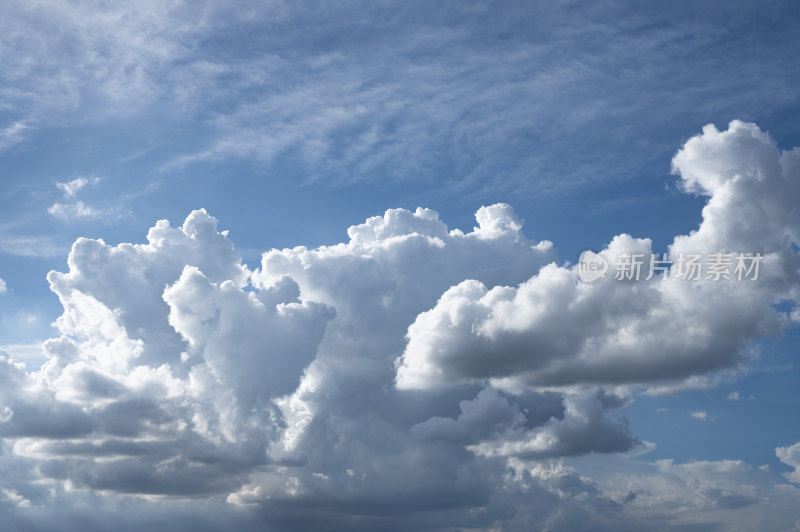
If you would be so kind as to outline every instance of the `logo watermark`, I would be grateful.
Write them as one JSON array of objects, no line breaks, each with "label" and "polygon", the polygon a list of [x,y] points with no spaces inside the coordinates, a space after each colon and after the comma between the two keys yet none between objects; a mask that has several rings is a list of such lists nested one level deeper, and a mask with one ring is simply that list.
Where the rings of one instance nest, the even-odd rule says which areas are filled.
[{"label": "logo watermark", "polygon": [[[614,275],[615,280],[631,281],[648,280],[657,277],[693,281],[732,281],[757,280],[759,276],[759,268],[764,257],[759,253],[730,253],[717,252],[708,254],[696,253],[680,253],[674,258],[666,254],[622,253],[616,256]],[[610,274],[610,261],[603,255],[587,250],[580,255],[578,263],[578,274],[581,281],[591,283]]]},{"label": "logo watermark", "polygon": [[608,261],[604,257],[589,250],[587,250],[580,255],[578,263],[578,274],[581,281],[589,283],[605,277],[609,267]]}]

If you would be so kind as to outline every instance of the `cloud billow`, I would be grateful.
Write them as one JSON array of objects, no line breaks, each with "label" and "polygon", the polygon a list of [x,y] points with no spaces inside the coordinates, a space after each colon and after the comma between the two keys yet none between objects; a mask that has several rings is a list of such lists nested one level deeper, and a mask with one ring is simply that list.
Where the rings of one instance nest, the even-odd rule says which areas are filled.
[{"label": "cloud billow", "polygon": [[[510,205],[481,206],[471,232],[448,228],[435,211],[394,209],[348,229],[348,241],[328,246],[269,250],[253,271],[244,264],[227,234],[205,210],[193,211],[179,228],[161,220],[148,232],[147,243],[109,245],[100,240],[78,239],[70,250],[67,273],[51,272],[47,279],[65,309],[57,321],[60,336],[46,341],[42,368],[28,368],[4,355],[0,360],[0,434],[5,444],[0,462],[2,502],[20,519],[39,520],[21,511],[63,510],[88,497],[130,509],[153,499],[175,501],[175,516],[197,501],[202,515],[224,515],[233,505],[247,507],[242,527],[264,520],[280,528],[315,527],[322,529],[489,527],[575,529],[576,517],[613,531],[643,525],[651,514],[669,524],[669,512],[752,507],[771,489],[761,473],[743,464],[659,465],[672,483],[637,493],[606,488],[553,459],[625,452],[643,447],[623,414],[635,393],[692,385],[716,371],[737,369],[753,339],[791,326],[791,315],[772,308],[779,301],[798,303],[797,208],[800,191],[800,150],[782,152],[754,125],[734,121],[725,132],[709,126],[676,154],[673,163],[687,191],[709,196],[698,231],[675,238],[669,252],[696,251],[758,252],[765,256],[761,279],[738,283],[692,282],[670,279],[623,283],[609,277],[592,284],[579,282],[575,266],[559,264],[549,241],[530,241]],[[651,253],[651,241],[619,234],[604,251]],[[786,464],[797,465],[794,446],[777,451]],[[777,502],[800,500],[788,484]],[[619,473],[635,479],[657,474],[649,470]],[[121,494],[143,499],[128,504]]]},{"label": "cloud billow", "polygon": [[[752,124],[735,121],[723,133],[708,125],[701,136],[690,139],[672,162],[686,189],[709,197],[700,227],[689,235],[677,236],[670,248],[671,258],[683,253],[759,253],[764,256],[759,279],[740,282],[719,282],[706,278],[690,281],[673,276],[629,283],[620,282],[609,276],[595,284],[577,282],[577,267],[550,264],[517,287],[489,286],[474,280],[466,280],[444,292],[436,305],[418,316],[408,330],[408,343],[400,360],[397,375],[397,386],[408,389],[432,388],[488,378],[496,386],[508,389],[593,385],[647,385],[690,380],[713,371],[732,368],[743,361],[743,350],[756,338],[790,326],[791,317],[773,308],[780,300],[798,304],[798,207],[800,195],[800,150],[780,152],[769,137]],[[615,237],[601,254],[612,256],[635,253],[651,256],[651,241],[623,234]]]}]

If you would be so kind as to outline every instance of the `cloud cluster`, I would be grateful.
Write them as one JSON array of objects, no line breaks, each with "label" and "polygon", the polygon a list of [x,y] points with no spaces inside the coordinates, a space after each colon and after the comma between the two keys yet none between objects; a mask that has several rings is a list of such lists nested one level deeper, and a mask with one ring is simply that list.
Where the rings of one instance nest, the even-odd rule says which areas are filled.
[{"label": "cloud cluster", "polygon": [[[574,266],[558,263],[550,243],[530,241],[513,209],[504,203],[479,208],[472,231],[449,229],[434,211],[394,209],[348,229],[348,241],[331,246],[269,250],[254,271],[244,265],[228,235],[204,209],[192,212],[179,228],[162,219],[149,230],[146,243],[109,245],[101,240],[78,239],[70,250],[67,273],[51,272],[47,278],[65,310],[56,323],[61,335],[44,343],[45,363],[30,369],[4,355],[0,360],[1,503],[32,523],[41,516],[31,509],[66,507],[93,497],[112,509],[132,503],[121,494],[148,500],[204,501],[206,513],[241,505],[250,523],[262,520],[280,527],[330,529],[489,528],[575,530],[583,528],[621,530],[655,522],[671,524],[691,507],[697,523],[708,523],[722,510],[777,504],[782,524],[798,500],[796,487],[774,485],[771,474],[739,463],[661,464],[658,471],[626,472],[609,484],[595,481],[558,462],[644,449],[623,415],[636,390],[686,385],[710,372],[738,367],[750,340],[790,325],[791,316],[773,308],[774,303],[798,300],[797,216],[800,150],[782,152],[754,125],[734,121],[724,133],[711,127],[685,144],[673,161],[687,189],[710,196],[698,231],[676,238],[669,252],[714,250],[756,252],[766,257],[758,281],[722,282],[661,279],[580,283]],[[619,234],[603,253],[651,252],[650,241]],[[786,464],[797,464],[794,447],[777,450]],[[741,474],[754,481],[732,486]]]}]

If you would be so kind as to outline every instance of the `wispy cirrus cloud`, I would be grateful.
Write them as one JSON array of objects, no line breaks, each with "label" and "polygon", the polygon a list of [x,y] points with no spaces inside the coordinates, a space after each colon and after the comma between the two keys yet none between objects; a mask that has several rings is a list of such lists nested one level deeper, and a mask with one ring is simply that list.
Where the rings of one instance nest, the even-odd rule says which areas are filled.
[{"label": "wispy cirrus cloud", "polygon": [[0,153],[21,142],[25,139],[25,131],[31,128],[20,120],[9,125],[4,128],[0,128]]},{"label": "wispy cirrus cloud", "polygon": [[[686,21],[679,12],[643,13],[623,7],[595,6],[576,11],[565,5],[547,11],[536,5],[419,6],[406,9],[369,3],[340,5],[321,4],[311,11],[278,1],[235,12],[212,0],[199,9],[179,1],[96,7],[88,4],[11,3],[4,6],[4,79],[8,88],[3,96],[17,123],[36,123],[41,128],[78,119],[100,126],[120,117],[150,117],[188,133],[179,138],[153,130],[150,140],[174,148],[153,165],[170,173],[204,162],[246,161],[287,170],[301,182],[349,183],[390,179],[426,183],[446,190],[543,193],[600,181],[631,179],[648,159],[669,154],[636,150],[702,114],[706,122],[721,113],[724,120],[758,104],[762,113],[796,100],[791,76],[769,75],[776,70],[795,72],[789,54],[774,54],[749,44],[752,36],[736,14],[757,8],[738,5]],[[767,10],[763,14],[778,32],[783,17]],[[717,50],[737,57],[737,62],[723,62]]]},{"label": "wispy cirrus cloud", "polygon": [[50,258],[61,256],[70,249],[70,242],[63,242],[51,236],[45,235],[17,235],[6,231],[0,233],[0,251],[13,255],[27,257]]}]

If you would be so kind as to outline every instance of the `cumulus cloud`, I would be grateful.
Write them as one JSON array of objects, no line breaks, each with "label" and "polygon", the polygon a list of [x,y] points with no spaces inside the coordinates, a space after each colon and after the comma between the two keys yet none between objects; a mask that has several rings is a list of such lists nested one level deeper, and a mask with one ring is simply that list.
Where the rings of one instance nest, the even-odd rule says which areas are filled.
[{"label": "cumulus cloud", "polygon": [[[46,363],[29,377],[27,386],[46,398],[40,401],[76,432],[67,440],[54,436],[44,438],[31,427],[13,425],[11,417],[5,428],[18,438],[13,446],[15,454],[45,461],[44,475],[79,487],[129,493],[191,496],[235,488],[248,468],[268,460],[263,447],[277,411],[269,397],[295,388],[303,367],[310,361],[332,310],[323,305],[302,303],[289,279],[259,291],[244,291],[249,273],[226,236],[216,230],[216,221],[203,211],[194,211],[178,229],[162,221],[149,231],[147,244],[108,246],[101,241],[78,239],[70,253],[68,274],[53,272],[47,277],[65,309],[57,324],[62,336],[45,342]],[[71,420],[56,409],[70,409],[86,423]],[[45,419],[44,415],[24,415],[21,419]],[[11,405],[16,413],[26,405]],[[301,345],[309,346],[303,355]]]},{"label": "cumulus cloud", "polygon": [[800,484],[800,443],[789,446],[776,448],[776,456],[785,464],[795,469],[785,475],[788,480]]},{"label": "cumulus cloud", "polygon": [[5,280],[4,281],[1,277],[0,279],[0,294],[1,294],[7,291],[7,286]]},{"label": "cumulus cloud", "polygon": [[[302,246],[266,251],[257,269],[247,268],[219,222],[203,210],[193,211],[178,228],[163,219],[148,231],[146,243],[109,245],[101,240],[78,238],[68,256],[68,272],[51,272],[47,279],[64,309],[56,324],[60,335],[43,343],[45,362],[37,369],[0,355],[1,504],[16,508],[53,507],[55,501],[103,500],[113,510],[121,494],[150,498],[211,501],[209,508],[248,507],[248,516],[281,526],[326,529],[494,528],[576,530],[591,523],[593,529],[641,529],[644,523],[675,524],[690,505],[695,523],[712,523],[717,511],[779,505],[781,520],[797,507],[797,488],[776,486],[765,472],[731,462],[619,466],[656,469],[605,484],[559,462],[642,449],[624,414],[635,393],[666,385],[681,387],[716,370],[733,370],[745,360],[744,348],[759,335],[784,329],[791,321],[772,305],[780,300],[797,306],[796,218],[800,151],[780,152],[769,137],[749,123],[733,122],[725,133],[711,127],[685,144],[673,161],[688,191],[709,196],[698,231],[674,239],[669,253],[710,250],[757,252],[765,257],[759,280],[720,282],[655,277],[651,280],[579,282],[575,266],[558,263],[550,242],[530,240],[513,208],[503,203],[479,208],[473,230],[450,229],[431,209],[393,209],[348,229],[347,242],[310,249]],[[602,251],[608,256],[651,251],[651,241],[620,234]],[[777,455],[788,464],[796,464],[794,448],[780,448]],[[643,484],[663,478],[675,484],[646,490]]]},{"label": "cumulus cloud", "polygon": [[[432,308],[419,315],[408,329],[408,344],[398,362],[397,385],[403,389],[429,389],[478,381],[509,389],[591,385],[688,383],[698,375],[735,366],[743,361],[745,348],[754,338],[789,326],[789,316],[772,307],[780,301],[789,301],[795,308],[800,300],[797,245],[800,241],[796,222],[800,195],[800,150],[780,152],[770,137],[752,124],[734,121],[725,132],[708,125],[699,136],[690,139],[672,160],[686,190],[709,196],[700,227],[688,235],[677,235],[669,249],[671,275],[626,282],[609,275],[595,283],[578,283],[577,266],[549,264],[519,286],[494,286],[468,279],[447,290]],[[722,253],[760,254],[762,258],[760,278],[716,280],[705,275],[694,281],[677,276],[681,255]],[[611,272],[618,271],[620,257],[640,254],[647,258],[642,269],[647,272],[652,251],[651,240],[618,234],[600,254],[611,259]]]},{"label": "cumulus cloud", "polygon": [[507,399],[499,395],[496,390],[486,389],[478,393],[475,399],[460,402],[460,413],[456,419],[435,416],[410,428],[410,433],[422,439],[447,441],[457,444],[467,444],[497,436],[504,432],[524,424],[526,417],[520,410],[519,406],[510,404]]},{"label": "cumulus cloud", "polygon": [[[641,442],[632,437],[625,421],[610,419],[604,415],[607,407],[601,397],[590,395],[576,395],[564,397],[564,410],[562,418],[552,418],[547,422],[530,430],[507,433],[500,439],[479,443],[468,448],[477,454],[488,456],[515,456],[525,458],[540,458],[571,456],[586,454],[592,452],[606,453],[627,451]],[[620,406],[612,403],[614,407]]]}]

